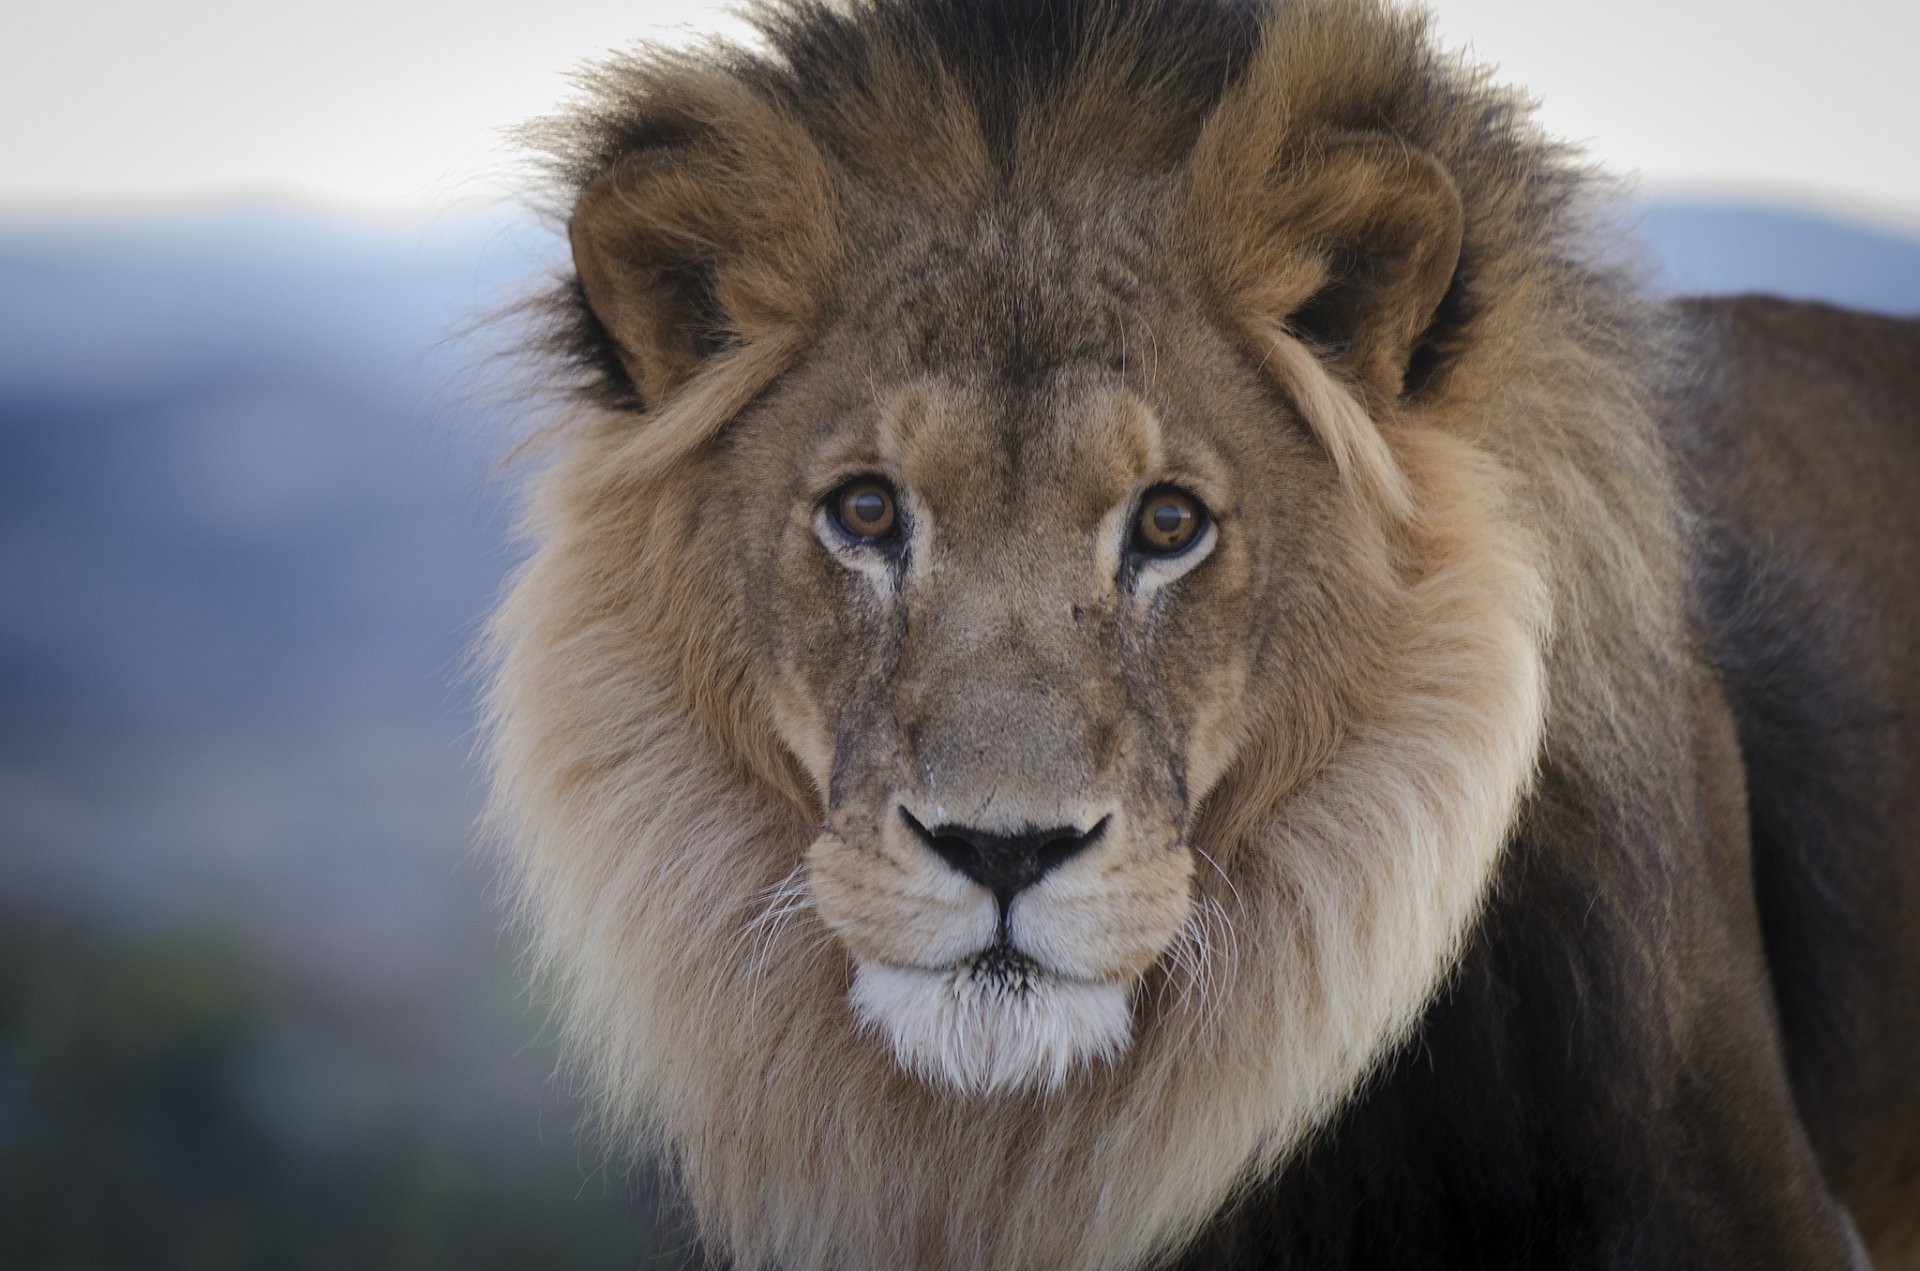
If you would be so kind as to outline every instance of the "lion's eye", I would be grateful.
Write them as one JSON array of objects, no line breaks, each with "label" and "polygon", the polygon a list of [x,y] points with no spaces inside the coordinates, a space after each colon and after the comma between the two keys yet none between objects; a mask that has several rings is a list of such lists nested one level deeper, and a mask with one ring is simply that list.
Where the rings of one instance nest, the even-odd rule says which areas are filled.
[{"label": "lion's eye", "polygon": [[1160,487],[1149,491],[1142,501],[1132,536],[1132,549],[1143,554],[1165,556],[1181,552],[1193,543],[1206,525],[1206,512],[1197,499],[1177,487]]},{"label": "lion's eye", "polygon": [[836,527],[850,538],[871,541],[886,539],[895,531],[898,521],[895,497],[891,488],[885,481],[874,477],[860,477],[847,482],[829,497],[829,507]]}]

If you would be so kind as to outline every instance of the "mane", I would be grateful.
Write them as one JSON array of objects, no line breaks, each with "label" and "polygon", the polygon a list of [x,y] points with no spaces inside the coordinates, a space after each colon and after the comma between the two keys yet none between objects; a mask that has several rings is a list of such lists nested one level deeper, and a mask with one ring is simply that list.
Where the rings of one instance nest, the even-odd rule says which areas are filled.
[{"label": "mane", "polygon": [[[574,282],[555,292],[551,352],[583,406],[571,445],[538,484],[526,529],[537,548],[492,627],[494,808],[535,955],[564,988],[573,1048],[613,1135],[670,1157],[711,1241],[743,1266],[1130,1266],[1171,1252],[1241,1189],[1281,1166],[1411,1027],[1468,938],[1544,749],[1611,785],[1638,786],[1657,739],[1635,736],[1618,696],[1652,690],[1685,641],[1681,599],[1685,533],[1654,423],[1660,337],[1631,283],[1592,259],[1592,178],[1530,123],[1522,100],[1436,48],[1423,19],[1365,0],[1262,4],[1207,0],[863,0],[833,5],[801,0],[754,11],[764,48],[635,55],[600,68],[580,109],[537,129],[567,198],[633,154],[679,144],[689,101],[746,100],[777,147],[800,144],[842,198],[909,204],[1009,189],[1067,197],[1106,180],[1225,192],[1234,171],[1328,128],[1382,132],[1435,156],[1458,185],[1467,220],[1460,267],[1397,404],[1367,403],[1299,357],[1284,365],[1366,480],[1405,543],[1403,659],[1324,767],[1285,791],[1269,780],[1278,739],[1257,739],[1207,804],[1196,844],[1207,857],[1191,981],[1157,976],[1140,1005],[1142,1042],[1110,1068],[1079,1073],[1054,1092],[970,1098],[916,1081],[852,1021],[848,967],[796,886],[818,809],[729,660],[724,607],[669,531],[692,499],[675,466],[803,349],[718,329],[719,364],[662,409],[642,401]],[[1259,248],[1215,201],[1216,232],[1190,246],[1256,280]],[[1320,348],[1310,310],[1285,338]],[[1617,683],[1625,648],[1649,683]],[[819,321],[859,297],[829,291]]]}]

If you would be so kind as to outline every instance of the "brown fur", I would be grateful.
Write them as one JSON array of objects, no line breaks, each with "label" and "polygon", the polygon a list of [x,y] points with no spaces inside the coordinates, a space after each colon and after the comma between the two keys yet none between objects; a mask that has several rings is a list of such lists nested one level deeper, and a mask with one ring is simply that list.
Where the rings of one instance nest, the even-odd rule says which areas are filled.
[{"label": "brown fur", "polygon": [[[1419,20],[1361,0],[1234,10],[1060,3],[1061,49],[995,43],[996,5],[960,38],[941,4],[892,0],[840,10],[774,9],[761,15],[777,58],[721,49],[614,64],[583,113],[548,130],[570,190],[577,280],[556,309],[587,400],[532,503],[534,553],[497,621],[494,771],[525,913],[611,1123],[670,1154],[712,1246],[747,1266],[1131,1267],[1181,1248],[1254,1181],[1278,1176],[1420,1021],[1475,936],[1517,833],[1601,871],[1678,872],[1652,902],[1595,892],[1592,919],[1634,934],[1607,952],[1668,1069],[1725,1072],[1722,1093],[1659,1096],[1707,1141],[1761,1156],[1769,1214],[1697,1239],[1721,1259],[1772,1247],[1792,1266],[1844,1255],[1844,1230],[1793,1110],[1747,879],[1739,744],[1693,613],[1694,526],[1661,427],[1669,370],[1664,319],[1585,254],[1581,175],[1529,126],[1516,100],[1433,51]],[[848,1004],[856,963],[918,966],[978,901],[901,827],[897,803],[1005,829],[1110,819],[1099,845],[1034,892],[1033,938],[1077,975],[1128,987],[1132,1038],[1048,1087],[965,1093],[909,1071]],[[1115,555],[1130,497],[1168,480],[1199,493],[1220,523],[1206,558],[1150,590]],[[917,535],[894,573],[835,554],[815,524],[826,492],[860,472],[890,476]],[[1653,828],[1618,861],[1585,828],[1619,808]],[[1863,1187],[1892,1207],[1915,1171],[1859,1166]],[[1183,47],[1163,24],[1205,10],[1212,27]]]},{"label": "brown fur", "polygon": [[[1913,757],[1920,752],[1920,661],[1913,652],[1920,623],[1920,508],[1912,496],[1912,474],[1920,470],[1920,323],[1752,296],[1732,302],[1689,302],[1682,312],[1700,331],[1696,346],[1710,371],[1682,440],[1724,537],[1760,548],[1768,567],[1792,579],[1759,599],[1770,605],[1771,640],[1813,645],[1821,662],[1811,753],[1790,759],[1846,817],[1836,828],[1793,848],[1819,857],[1789,877],[1793,895],[1764,904],[1789,1063],[1804,1120],[1833,1188],[1853,1210],[1881,1268],[1920,1267],[1920,1079],[1920,788]],[[1755,777],[1762,802],[1790,775],[1775,771]],[[1810,889],[1818,894],[1821,911],[1808,916],[1787,906]],[[1765,720],[1747,720],[1748,747],[1770,740]],[[1775,680],[1794,673],[1774,658],[1763,669]]]}]

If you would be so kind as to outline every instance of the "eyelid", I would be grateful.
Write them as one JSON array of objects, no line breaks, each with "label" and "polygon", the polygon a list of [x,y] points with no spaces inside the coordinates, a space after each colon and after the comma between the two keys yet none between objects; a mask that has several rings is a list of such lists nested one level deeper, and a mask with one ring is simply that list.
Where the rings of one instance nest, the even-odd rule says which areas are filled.
[{"label": "eyelid", "polygon": [[1145,551],[1129,548],[1129,555],[1136,559],[1141,566],[1170,565],[1182,561],[1218,535],[1217,523],[1208,518],[1189,542],[1178,548],[1165,551]]},{"label": "eyelid", "polygon": [[1229,519],[1236,508],[1231,481],[1215,463],[1207,461],[1190,466],[1184,462],[1177,462],[1159,470],[1139,488],[1139,499],[1156,490],[1167,487],[1176,488],[1196,500],[1213,520]]},{"label": "eyelid", "polygon": [[850,462],[834,465],[823,479],[808,483],[814,487],[813,503],[823,505],[850,483],[865,478],[881,482],[898,497],[900,486],[884,466],[870,462]]},{"label": "eyelid", "polygon": [[1214,553],[1220,537],[1218,523],[1209,520],[1189,544],[1177,551],[1169,553],[1150,553],[1130,551],[1126,554],[1125,576],[1132,578],[1131,586],[1138,594],[1172,585],[1203,565]]}]

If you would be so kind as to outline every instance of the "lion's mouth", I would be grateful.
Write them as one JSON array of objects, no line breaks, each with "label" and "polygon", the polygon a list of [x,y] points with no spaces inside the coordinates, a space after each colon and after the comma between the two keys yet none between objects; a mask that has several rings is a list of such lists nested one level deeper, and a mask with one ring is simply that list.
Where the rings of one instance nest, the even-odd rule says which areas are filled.
[{"label": "lion's mouth", "polygon": [[861,1021],[885,1036],[899,1065],[924,1079],[974,1093],[1057,1086],[1076,1070],[1118,1056],[1131,1040],[1131,1005],[1128,985],[1056,975],[1003,939],[960,963],[944,969],[926,969],[863,961],[857,967],[851,1000]]},{"label": "lion's mouth", "polygon": [[1105,984],[1103,980],[1070,974],[1043,964],[1039,959],[1016,946],[1003,929],[994,942],[947,965],[924,965],[912,963],[876,963],[890,970],[968,984],[982,992],[1017,998],[1043,990],[1044,986],[1064,984],[1087,986]]},{"label": "lion's mouth", "polygon": [[1043,978],[1044,972],[1035,960],[1015,948],[1004,937],[962,965],[968,978],[986,992],[1018,997],[1032,992]]}]

